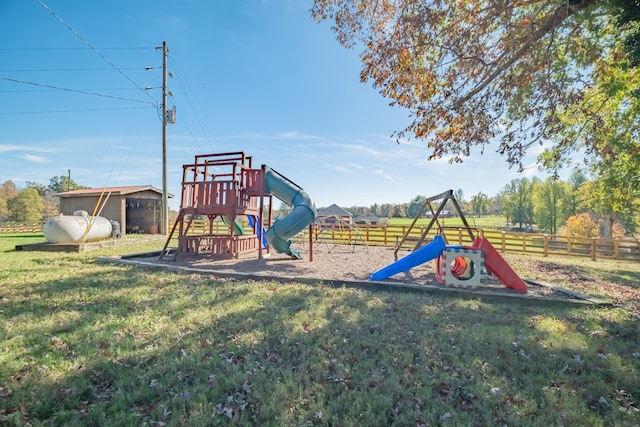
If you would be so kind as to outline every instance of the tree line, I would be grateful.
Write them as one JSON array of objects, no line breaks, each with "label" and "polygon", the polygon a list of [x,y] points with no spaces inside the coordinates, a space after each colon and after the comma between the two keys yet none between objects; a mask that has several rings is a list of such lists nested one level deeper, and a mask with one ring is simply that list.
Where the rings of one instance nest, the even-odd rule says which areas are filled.
[{"label": "tree line", "polygon": [[[607,238],[636,235],[640,201],[637,197],[621,202],[621,198],[613,194],[620,191],[614,186],[607,187],[607,181],[588,179],[582,170],[576,168],[567,181],[550,178],[543,180],[525,177],[512,180],[497,194],[492,197],[480,191],[466,200],[462,189],[455,190],[454,195],[465,215],[504,215],[508,227],[523,230],[538,231],[553,234],[565,234]],[[66,191],[87,188],[62,175],[53,177],[47,186],[34,182],[28,182],[25,188],[19,189],[10,179],[0,185],[0,221],[10,221],[22,223],[33,223],[42,222],[59,213],[59,200],[54,194]],[[409,202],[400,204],[385,203],[372,205],[368,207],[357,206],[345,207],[353,216],[375,216],[385,218],[413,218],[422,210],[427,197],[419,194]],[[444,208],[454,213],[453,206],[448,205]]]},{"label": "tree line", "polygon": [[[544,180],[537,178],[530,179],[525,177],[512,180],[497,194],[493,196],[480,192],[466,200],[461,189],[455,191],[454,196],[459,203],[465,215],[503,215],[506,219],[507,227],[521,230],[538,231],[546,233],[609,238],[635,235],[637,228],[639,199],[633,199],[621,204],[614,196],[606,197],[616,189],[612,188],[607,189],[605,184],[597,180],[588,180],[583,170],[576,169],[566,182],[550,177]],[[428,197],[420,195],[405,204],[374,204],[368,207],[351,206],[345,209],[355,216],[375,215],[379,217],[414,218],[422,209]],[[448,205],[444,207],[454,213],[453,206]]]},{"label": "tree line", "polygon": [[7,180],[0,185],[0,221],[8,221],[22,223],[33,223],[42,222],[51,217],[59,214],[59,200],[54,194],[66,191],[89,188],[78,184],[68,177],[63,175],[51,178],[48,186],[35,182],[27,181],[25,188],[18,188],[13,181]]}]

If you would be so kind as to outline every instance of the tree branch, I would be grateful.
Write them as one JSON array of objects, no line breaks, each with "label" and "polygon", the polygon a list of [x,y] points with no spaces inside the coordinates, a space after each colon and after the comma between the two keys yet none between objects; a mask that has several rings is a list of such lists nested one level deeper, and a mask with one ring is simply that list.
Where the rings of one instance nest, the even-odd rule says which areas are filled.
[{"label": "tree branch", "polygon": [[576,1],[568,0],[566,5],[559,6],[540,28],[533,33],[524,41],[522,46],[514,52],[508,60],[498,67],[488,76],[481,81],[476,87],[471,90],[464,96],[460,98],[453,104],[458,107],[476,95],[483,90],[497,78],[501,74],[509,68],[525,54],[536,43],[557,27],[568,18],[580,10],[584,10],[597,2],[597,0],[582,0]]}]

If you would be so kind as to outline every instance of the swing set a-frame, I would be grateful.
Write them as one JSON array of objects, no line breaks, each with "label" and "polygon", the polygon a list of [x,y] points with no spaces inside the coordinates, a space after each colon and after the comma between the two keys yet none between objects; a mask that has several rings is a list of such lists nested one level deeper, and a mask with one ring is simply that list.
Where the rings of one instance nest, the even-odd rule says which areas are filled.
[{"label": "swing set a-frame", "polygon": [[[438,195],[427,198],[408,229],[394,251],[395,262],[372,274],[370,280],[381,280],[437,258],[436,279],[440,284],[457,287],[472,288],[483,286],[485,271],[494,275],[506,286],[522,293],[527,293],[527,285],[508,264],[485,237],[480,229],[472,229],[467,222],[460,206],[453,195],[453,191],[449,190]],[[445,229],[450,228],[440,224],[439,218],[449,200],[457,212],[464,226],[455,228],[460,231],[465,230],[469,236],[472,245],[449,245],[444,234]],[[429,208],[431,215],[431,220],[422,233],[411,253],[399,260],[397,253],[408,238],[418,219],[422,217]],[[435,223],[439,226],[438,231],[431,242],[424,244],[429,232]],[[442,200],[435,212],[432,203],[438,200]],[[474,236],[473,230],[477,232],[478,236]]]},{"label": "swing set a-frame", "polygon": [[[398,260],[398,251],[402,248],[404,243],[409,239],[411,232],[420,218],[424,217],[427,210],[431,213],[431,219],[427,226],[413,248],[414,251],[422,247],[432,227],[437,224],[438,229],[443,229],[444,225],[440,223],[440,216],[448,202],[450,201],[463,224],[463,228],[469,233],[470,241],[474,241],[475,237],[472,230],[467,221],[458,202],[455,198],[452,189],[440,194],[427,198],[420,209],[416,214],[411,224],[406,231],[402,238],[396,246],[394,253],[395,260]],[[433,203],[440,200],[442,200],[435,211]]]}]

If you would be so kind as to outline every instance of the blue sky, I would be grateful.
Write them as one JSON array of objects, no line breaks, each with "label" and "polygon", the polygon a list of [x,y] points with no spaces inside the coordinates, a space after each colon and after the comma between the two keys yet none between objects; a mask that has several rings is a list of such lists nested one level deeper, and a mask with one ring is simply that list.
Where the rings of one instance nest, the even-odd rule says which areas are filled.
[{"label": "blue sky", "polygon": [[111,1],[25,0],[1,0],[0,13],[0,183],[9,180],[23,188],[28,180],[48,185],[51,177],[70,174],[75,182],[87,186],[153,185],[162,189],[161,122],[157,107],[161,101],[162,55],[156,48],[166,41],[169,48],[169,107],[177,106],[177,123],[167,127],[168,190],[177,197],[170,202],[171,209],[178,209],[182,165],[192,162],[193,155],[241,150],[252,156],[256,165],[267,164],[304,188],[320,207],[335,203],[343,207],[408,202],[418,195],[429,196],[451,189],[462,189],[466,199],[480,192],[493,196],[515,177],[546,176],[536,172],[532,154],[524,176],[517,173],[490,146],[482,156],[477,151],[462,164],[450,165],[446,159],[429,162],[425,142],[395,142],[390,135],[410,123],[406,111],[390,107],[374,88],[359,81],[360,65],[358,51],[344,49],[335,41],[328,22],[316,24],[310,16],[311,1],[295,0],[115,0]]}]

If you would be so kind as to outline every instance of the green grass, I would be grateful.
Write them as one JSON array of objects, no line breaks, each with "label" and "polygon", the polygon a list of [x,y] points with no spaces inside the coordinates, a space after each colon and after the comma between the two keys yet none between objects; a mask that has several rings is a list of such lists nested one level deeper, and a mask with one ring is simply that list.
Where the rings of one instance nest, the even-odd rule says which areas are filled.
[{"label": "green grass", "polygon": [[[470,216],[466,218],[469,225],[476,228],[494,228],[506,226],[506,219],[504,216],[496,215],[488,215],[484,216]],[[415,218],[388,218],[388,225],[401,226],[410,226],[414,219]],[[459,217],[453,217],[451,218],[440,218],[439,220],[441,225],[456,227],[464,225]],[[421,218],[416,222],[416,226],[426,227],[432,219],[426,218]]]},{"label": "green grass", "polygon": [[96,263],[96,256],[158,250],[162,244],[138,244],[77,254],[13,251],[14,245],[42,241],[42,236],[0,236],[0,425],[110,426],[309,425],[445,425],[561,425],[620,426],[640,424],[640,327],[637,320],[621,309],[534,305],[432,296],[418,293],[388,292],[269,282],[238,282],[191,274],[171,273]]}]

